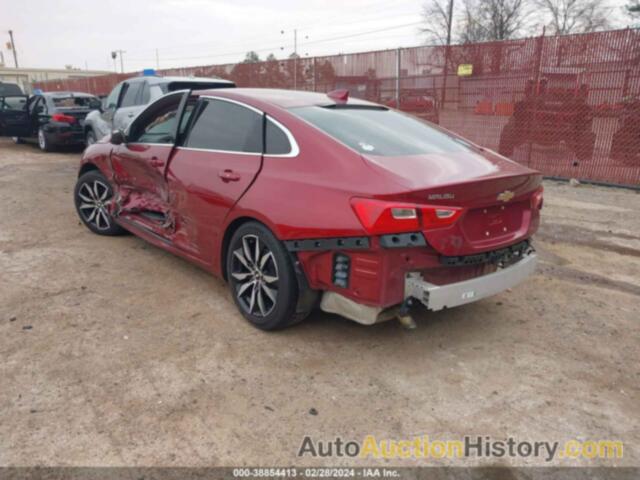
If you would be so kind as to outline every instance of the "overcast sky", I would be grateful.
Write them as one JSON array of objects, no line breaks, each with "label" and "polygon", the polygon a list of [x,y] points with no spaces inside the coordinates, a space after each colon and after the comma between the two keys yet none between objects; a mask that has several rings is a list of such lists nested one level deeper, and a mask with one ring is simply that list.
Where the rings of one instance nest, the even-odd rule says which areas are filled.
[{"label": "overcast sky", "polygon": [[[20,66],[62,68],[68,64],[81,68],[113,70],[114,65],[109,52],[119,49],[125,50],[124,59],[125,72],[156,66],[156,47],[159,53],[160,68],[234,62],[242,59],[248,50],[257,50],[262,59],[272,52],[279,58],[287,57],[293,50],[293,29],[298,28],[298,53],[303,56],[341,53],[419,45],[425,40],[418,33],[422,0],[263,0],[42,0],[0,0],[0,47],[7,65],[13,66],[11,52],[6,49],[9,28],[13,30]],[[621,6],[625,0],[607,0]]]}]

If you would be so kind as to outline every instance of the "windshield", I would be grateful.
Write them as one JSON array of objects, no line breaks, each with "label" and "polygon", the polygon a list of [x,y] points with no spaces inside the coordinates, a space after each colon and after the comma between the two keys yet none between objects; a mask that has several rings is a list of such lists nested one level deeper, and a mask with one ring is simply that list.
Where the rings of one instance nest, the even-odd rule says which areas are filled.
[{"label": "windshield", "polygon": [[362,108],[344,107],[332,108],[314,106],[293,108],[290,111],[312,124],[329,135],[362,154],[385,156],[397,156],[461,152],[473,150],[471,146],[462,140],[436,129],[413,117],[394,111],[381,108]]},{"label": "windshield", "polygon": [[101,107],[101,101],[97,97],[87,96],[56,96],[51,98],[53,103],[56,108],[61,109],[86,108],[97,109]]}]

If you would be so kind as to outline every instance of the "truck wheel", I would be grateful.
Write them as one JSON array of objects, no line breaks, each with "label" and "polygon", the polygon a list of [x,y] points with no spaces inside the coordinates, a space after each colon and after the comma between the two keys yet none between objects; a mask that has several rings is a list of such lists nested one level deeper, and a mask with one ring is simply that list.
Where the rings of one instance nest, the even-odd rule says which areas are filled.
[{"label": "truck wheel", "polygon": [[22,144],[25,142],[19,137],[12,137],[13,142],[16,144]]},{"label": "truck wheel", "polygon": [[235,303],[242,314],[252,325],[263,330],[272,330],[284,328],[300,321],[305,315],[295,314],[299,294],[297,280],[291,259],[283,245],[268,228],[257,222],[249,222],[240,226],[233,235],[230,241],[227,253],[226,263],[229,287]]},{"label": "truck wheel", "polygon": [[96,136],[94,131],[90,128],[86,133],[85,138],[85,146],[89,146],[97,142]]}]

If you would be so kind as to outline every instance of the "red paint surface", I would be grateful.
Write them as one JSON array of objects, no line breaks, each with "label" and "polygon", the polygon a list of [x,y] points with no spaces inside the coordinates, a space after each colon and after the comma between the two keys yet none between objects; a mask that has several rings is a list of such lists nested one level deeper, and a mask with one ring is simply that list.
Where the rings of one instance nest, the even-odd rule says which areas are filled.
[{"label": "red paint surface", "polygon": [[[236,89],[207,93],[242,101],[264,111],[286,126],[296,139],[301,153],[295,158],[229,154],[153,145],[97,143],[86,150],[81,164],[93,163],[106,175],[120,196],[120,218],[125,227],[156,245],[187,258],[220,276],[224,234],[234,221],[247,218],[263,222],[280,240],[359,236],[371,236],[371,249],[347,252],[353,261],[349,289],[335,288],[330,281],[333,252],[300,252],[298,256],[312,288],[337,291],[360,302],[372,305],[388,306],[402,302],[406,271],[419,271],[436,283],[444,283],[479,274],[478,267],[441,267],[438,255],[463,255],[498,249],[530,237],[537,229],[539,220],[538,199],[532,200],[540,188],[541,176],[536,172],[491,152],[476,148],[463,155],[418,155],[407,157],[363,157],[291,114],[284,108],[309,101],[295,93]],[[377,238],[366,232],[351,206],[353,197],[371,198],[422,205],[455,207],[462,212],[454,224],[436,229],[421,227],[430,246],[417,248],[382,249]],[[140,215],[144,209],[167,214],[167,223],[160,225]],[[514,194],[508,202],[498,201],[497,195],[507,190]]]}]

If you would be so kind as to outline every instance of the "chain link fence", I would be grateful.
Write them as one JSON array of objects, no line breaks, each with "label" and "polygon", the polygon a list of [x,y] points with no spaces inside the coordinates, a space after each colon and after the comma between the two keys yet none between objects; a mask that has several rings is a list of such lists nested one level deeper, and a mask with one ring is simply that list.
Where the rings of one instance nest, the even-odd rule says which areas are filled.
[{"label": "chain link fence", "polygon": [[[239,87],[266,87],[326,92],[336,89],[347,89],[352,97],[362,98],[396,108],[438,124],[549,176],[633,186],[640,186],[640,29],[621,30],[564,36],[543,36],[518,40],[447,46],[427,46],[319,57],[167,69],[157,71],[160,75],[215,76],[233,80]],[[107,95],[112,87],[133,74],[113,74],[98,77],[42,82],[33,85],[46,91],[59,90],[84,91],[100,95]]]}]

